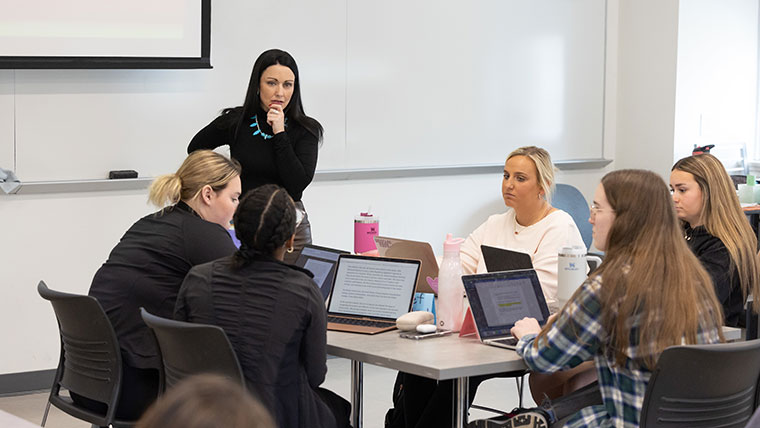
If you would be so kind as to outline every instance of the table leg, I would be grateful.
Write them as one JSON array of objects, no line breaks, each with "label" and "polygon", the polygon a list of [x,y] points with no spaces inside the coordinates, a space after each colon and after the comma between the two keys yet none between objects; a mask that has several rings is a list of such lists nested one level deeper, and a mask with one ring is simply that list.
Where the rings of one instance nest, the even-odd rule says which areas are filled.
[{"label": "table leg", "polygon": [[351,371],[351,378],[352,382],[351,387],[351,421],[353,428],[362,428],[363,410],[363,363],[360,361],[352,360]]},{"label": "table leg", "polygon": [[468,376],[455,379],[454,403],[455,409],[454,407],[452,426],[455,428],[464,428],[467,424],[467,420],[468,416],[467,411],[468,398],[469,380]]}]

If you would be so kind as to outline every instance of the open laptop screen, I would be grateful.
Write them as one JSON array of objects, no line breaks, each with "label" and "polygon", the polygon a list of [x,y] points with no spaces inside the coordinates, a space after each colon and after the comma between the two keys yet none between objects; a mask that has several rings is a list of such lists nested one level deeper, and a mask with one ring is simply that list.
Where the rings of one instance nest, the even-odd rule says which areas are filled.
[{"label": "open laptop screen", "polygon": [[509,335],[511,329],[517,321],[525,317],[536,318],[542,326],[550,315],[535,270],[520,270],[485,274],[463,276],[463,280],[481,339]]},{"label": "open laptop screen", "polygon": [[348,255],[341,255],[339,259],[333,289],[327,311],[332,315],[350,315],[393,320],[410,311],[420,265],[418,260],[395,259],[389,258]]},{"label": "open laptop screen", "polygon": [[301,251],[295,263],[298,266],[307,269],[314,275],[313,279],[319,287],[324,299],[327,299],[331,290],[335,273],[335,268],[340,254],[348,254],[348,252],[329,248],[310,245],[306,245]]}]

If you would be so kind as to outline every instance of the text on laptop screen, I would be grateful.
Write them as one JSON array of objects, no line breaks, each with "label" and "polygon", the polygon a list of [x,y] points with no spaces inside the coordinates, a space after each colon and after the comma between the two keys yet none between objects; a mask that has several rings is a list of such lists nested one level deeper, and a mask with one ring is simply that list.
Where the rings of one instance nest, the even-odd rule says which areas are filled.
[{"label": "text on laptop screen", "polygon": [[385,259],[341,258],[334,282],[332,295],[329,306],[329,312],[333,314],[340,314],[376,317],[394,319],[408,312],[411,301],[411,297],[416,284],[419,263],[411,263],[403,261],[393,261]]},{"label": "text on laptop screen", "polygon": [[321,289],[332,268],[337,262],[339,254],[334,252],[322,250],[311,247],[304,247],[298,259],[306,259],[302,266],[313,273],[315,282]]},{"label": "text on laptop screen", "polygon": [[525,317],[534,317],[543,325],[545,320],[534,290],[534,285],[530,275],[520,275],[509,278],[489,278],[477,281],[475,288],[482,311],[485,320],[478,320],[478,325],[487,327],[482,328],[481,335],[490,336],[509,334],[509,331],[515,322]]}]

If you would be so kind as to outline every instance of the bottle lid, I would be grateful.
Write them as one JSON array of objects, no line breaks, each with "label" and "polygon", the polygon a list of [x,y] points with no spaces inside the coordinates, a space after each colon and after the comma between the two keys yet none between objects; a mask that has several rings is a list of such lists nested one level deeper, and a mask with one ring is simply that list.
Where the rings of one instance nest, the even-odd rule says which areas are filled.
[{"label": "bottle lid", "polygon": [[453,238],[453,235],[450,233],[448,233],[445,240],[444,245],[444,252],[459,252],[461,244],[465,241],[463,238]]},{"label": "bottle lid", "polygon": [[751,174],[750,174],[746,176],[747,185],[750,186],[754,186],[756,183],[755,176]]}]

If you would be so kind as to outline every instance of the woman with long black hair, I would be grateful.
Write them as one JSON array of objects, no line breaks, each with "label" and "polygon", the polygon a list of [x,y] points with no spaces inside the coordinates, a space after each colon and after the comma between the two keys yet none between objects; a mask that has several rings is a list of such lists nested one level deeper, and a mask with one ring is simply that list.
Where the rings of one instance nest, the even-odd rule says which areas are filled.
[{"label": "woman with long black hair", "polygon": [[319,122],[305,114],[301,99],[299,72],[295,61],[289,53],[278,49],[271,49],[262,53],[255,62],[243,106],[224,109],[219,117],[197,133],[188,146],[188,152],[228,145],[232,156],[242,165],[241,177],[243,194],[263,184],[276,184],[287,190],[302,218],[297,231],[293,249],[299,249],[312,241],[310,225],[302,200],[303,192],[313,179],[316,167],[319,144],[322,138],[323,129]]}]

